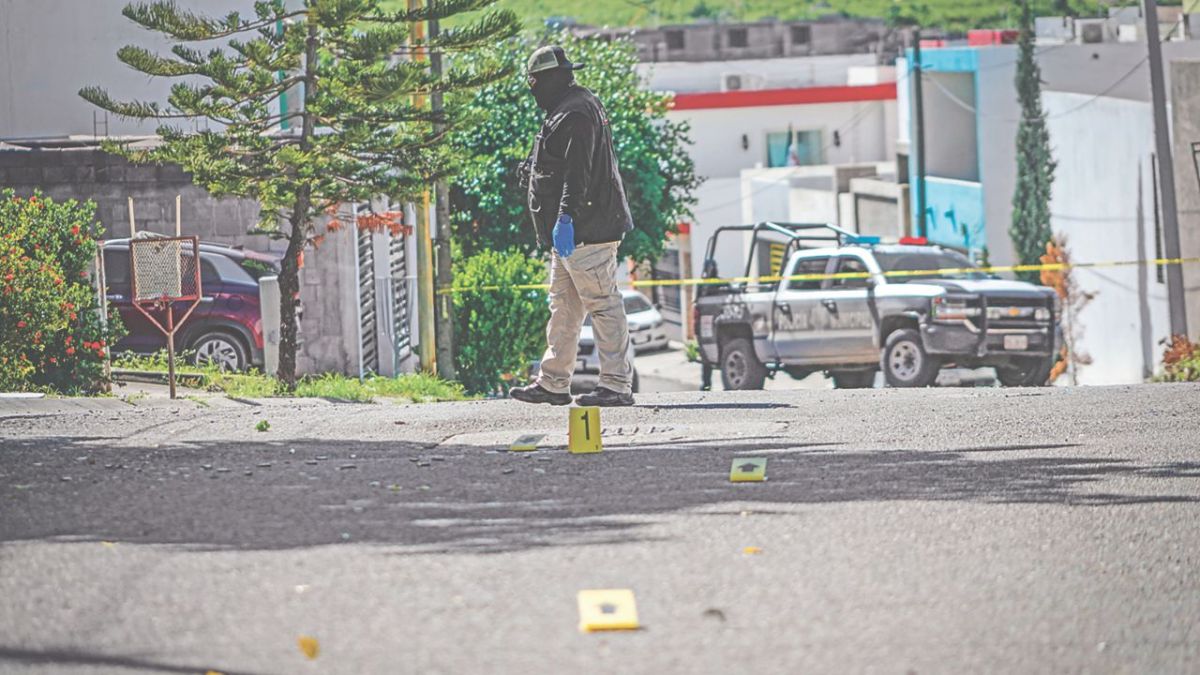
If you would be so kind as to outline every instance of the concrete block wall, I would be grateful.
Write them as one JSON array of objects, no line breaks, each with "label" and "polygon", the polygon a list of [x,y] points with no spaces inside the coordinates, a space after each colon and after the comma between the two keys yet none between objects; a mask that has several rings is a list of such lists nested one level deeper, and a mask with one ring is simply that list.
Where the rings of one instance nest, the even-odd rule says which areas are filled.
[{"label": "concrete block wall", "polygon": [[[901,44],[907,44],[909,29],[889,30],[881,19],[843,19],[839,17],[825,20],[784,22],[770,21],[739,23],[698,23],[663,26],[655,29],[611,29],[578,28],[572,32],[582,36],[597,36],[603,39],[628,38],[635,42],[639,59],[644,62],[693,62],[860,53],[895,54]],[[730,37],[732,31],[745,32],[745,46],[733,46]],[[805,27],[809,28],[807,41],[796,41],[792,27]],[[682,36],[682,48],[668,48],[668,33]]]}]

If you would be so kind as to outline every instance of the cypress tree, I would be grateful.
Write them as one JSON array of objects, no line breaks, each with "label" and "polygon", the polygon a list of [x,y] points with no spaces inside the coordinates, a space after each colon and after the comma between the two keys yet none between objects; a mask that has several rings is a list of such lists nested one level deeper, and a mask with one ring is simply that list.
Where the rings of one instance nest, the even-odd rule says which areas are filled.
[{"label": "cypress tree", "polygon": [[[1012,220],[1009,232],[1020,264],[1038,264],[1052,235],[1049,208],[1055,163],[1052,157],[1045,115],[1041,102],[1041,90],[1040,69],[1035,61],[1033,16],[1028,0],[1021,0],[1021,18],[1015,83],[1021,112],[1016,141],[1017,178],[1013,200]],[[1019,278],[1037,282],[1038,272],[1018,273]]]},{"label": "cypress tree", "polygon": [[[432,72],[421,56],[429,52],[488,51],[520,29],[517,17],[509,10],[494,10],[456,22],[456,27],[426,39],[414,32],[413,25],[486,8],[496,0],[430,0],[408,11],[388,11],[381,0],[265,0],[254,2],[253,17],[235,12],[214,18],[180,8],[173,0],[127,4],[122,14],[142,27],[164,34],[173,44],[169,57],[134,45],[119,49],[118,59],[148,76],[178,78],[166,103],[114,101],[102,87],[85,87],[79,94],[89,102],[124,117],[159,121],[160,145],[147,151],[110,143],[107,148],[136,162],[175,163],[190,173],[194,181],[214,195],[252,198],[262,206],[257,231],[288,242],[279,277],[281,296],[281,328],[278,378],[290,389],[296,383],[296,299],[299,293],[299,259],[305,248],[321,242],[315,223],[344,204],[364,203],[381,194],[399,202],[411,201],[435,180],[452,172],[455,155],[444,137],[462,122],[461,110],[450,105],[436,113],[425,103],[431,94],[474,89],[507,76],[511,69],[497,61],[473,60],[469,67]],[[399,227],[399,213],[370,214],[357,225]],[[191,130],[171,120],[209,120],[211,128]],[[279,100],[299,91],[299,103],[284,110]]]}]

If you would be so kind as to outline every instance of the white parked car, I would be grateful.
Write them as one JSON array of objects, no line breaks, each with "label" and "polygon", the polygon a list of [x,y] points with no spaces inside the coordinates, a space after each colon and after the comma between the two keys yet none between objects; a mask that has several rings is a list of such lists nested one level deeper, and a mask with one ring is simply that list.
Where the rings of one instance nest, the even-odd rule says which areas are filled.
[{"label": "white parked car", "polygon": [[[598,384],[600,372],[600,364],[598,352],[596,347],[589,315],[581,329],[576,367],[572,379],[571,387],[573,393],[584,393],[592,391]],[[635,364],[632,384],[633,392],[637,394],[639,387],[639,379],[634,358],[635,350],[631,339],[628,357]],[[536,373],[537,365],[532,369]]]},{"label": "white parked car", "polygon": [[631,340],[637,352],[659,349],[667,347],[668,337],[664,324],[664,320],[661,314],[643,294],[635,290],[622,290],[624,308],[627,318]]}]

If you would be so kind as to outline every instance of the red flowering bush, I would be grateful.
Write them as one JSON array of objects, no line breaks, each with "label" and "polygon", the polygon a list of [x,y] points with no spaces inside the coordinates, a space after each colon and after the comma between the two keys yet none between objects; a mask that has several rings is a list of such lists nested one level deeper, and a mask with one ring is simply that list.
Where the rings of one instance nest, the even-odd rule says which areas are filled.
[{"label": "red flowering bush", "polygon": [[17,197],[12,190],[0,189],[0,391],[48,389],[65,392],[91,392],[105,388],[104,364],[109,346],[120,331],[115,311],[107,332],[102,326],[96,292],[89,278],[102,229],[94,219],[94,204],[69,201],[58,203],[36,194],[28,199]]},{"label": "red flowering bush", "polygon": [[1193,343],[1184,335],[1173,335],[1170,339],[1162,341],[1166,346],[1163,356],[1163,370],[1157,380],[1171,382],[1191,382],[1200,381],[1200,343]]}]

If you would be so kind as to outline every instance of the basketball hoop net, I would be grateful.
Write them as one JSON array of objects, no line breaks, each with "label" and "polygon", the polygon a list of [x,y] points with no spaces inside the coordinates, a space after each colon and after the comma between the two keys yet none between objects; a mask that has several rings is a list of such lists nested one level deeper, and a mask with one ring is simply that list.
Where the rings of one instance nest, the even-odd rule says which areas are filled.
[{"label": "basketball hoop net", "polygon": [[[174,335],[200,302],[202,292],[198,238],[194,236],[182,237],[156,237],[130,240],[131,288],[134,307],[167,337],[170,396],[176,398]],[[175,321],[176,304],[185,306],[182,316]],[[164,316],[165,321],[157,320],[152,311]]]}]

